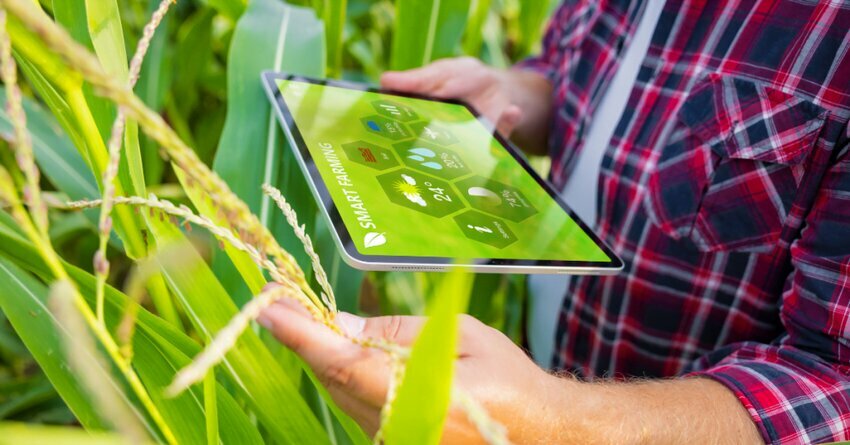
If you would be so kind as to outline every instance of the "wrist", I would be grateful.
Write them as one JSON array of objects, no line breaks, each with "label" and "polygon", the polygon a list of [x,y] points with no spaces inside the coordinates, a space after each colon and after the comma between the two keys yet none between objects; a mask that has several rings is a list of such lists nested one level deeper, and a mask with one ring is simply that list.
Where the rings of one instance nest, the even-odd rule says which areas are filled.
[{"label": "wrist", "polygon": [[585,418],[580,409],[576,409],[576,404],[583,404],[580,400],[583,385],[571,376],[561,377],[540,371],[541,375],[529,377],[527,386],[514,394],[511,401],[505,404],[515,409],[501,415],[510,434],[510,438],[515,443],[539,444],[560,443],[572,443],[579,439],[581,443],[589,442],[579,431],[584,429],[577,421]]},{"label": "wrist", "polygon": [[611,434],[620,430],[627,410],[623,405],[624,401],[617,402],[616,391],[616,384],[612,385],[583,382],[570,375],[557,376],[549,374],[543,385],[545,391],[542,400],[546,407],[543,415],[538,417],[535,424],[539,439],[537,443],[573,443],[604,444],[641,443],[640,440],[633,442],[630,434]]}]

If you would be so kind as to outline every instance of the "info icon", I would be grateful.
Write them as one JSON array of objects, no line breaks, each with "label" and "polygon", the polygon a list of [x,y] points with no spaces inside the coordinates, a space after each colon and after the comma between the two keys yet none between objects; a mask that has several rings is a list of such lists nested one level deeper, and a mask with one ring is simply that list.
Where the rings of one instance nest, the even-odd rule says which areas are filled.
[{"label": "info icon", "polygon": [[470,210],[454,217],[454,219],[466,237],[485,244],[501,249],[517,241],[516,235],[509,229],[504,220],[474,210]]},{"label": "info icon", "polygon": [[394,154],[390,150],[361,140],[356,142],[348,143],[342,145],[343,150],[349,160],[356,163],[378,170],[385,170],[399,165]]}]

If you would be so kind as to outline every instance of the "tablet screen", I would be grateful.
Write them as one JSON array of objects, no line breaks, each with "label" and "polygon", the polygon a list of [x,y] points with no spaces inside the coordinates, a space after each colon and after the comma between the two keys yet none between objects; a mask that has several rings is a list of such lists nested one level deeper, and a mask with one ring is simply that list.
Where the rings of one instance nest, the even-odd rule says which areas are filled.
[{"label": "tablet screen", "polygon": [[522,166],[517,158],[503,146],[466,106],[462,105],[295,80],[277,79],[278,88],[297,130],[358,253],[363,256],[385,256],[475,258],[496,258],[508,260],[542,260],[605,263],[610,261],[609,257],[569,214]]}]

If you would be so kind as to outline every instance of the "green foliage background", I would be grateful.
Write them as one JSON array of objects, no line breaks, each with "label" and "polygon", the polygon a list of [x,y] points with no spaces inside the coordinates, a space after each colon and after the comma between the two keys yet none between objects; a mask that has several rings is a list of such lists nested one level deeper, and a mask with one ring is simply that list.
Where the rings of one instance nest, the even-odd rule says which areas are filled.
[{"label": "green foliage background", "polygon": [[[525,282],[520,276],[480,275],[460,286],[459,278],[407,273],[362,273],[346,266],[337,254],[327,227],[319,216],[303,176],[271,114],[258,75],[265,68],[375,83],[384,70],[413,68],[443,57],[470,55],[502,68],[536,51],[545,20],[556,0],[298,0],[178,0],[154,39],[135,91],[149,107],[159,112],[189,146],[228,183],[309,274],[310,263],[290,228],[258,187],[265,181],[280,187],[308,228],[337,293],[339,309],[362,314],[424,314],[429,306],[447,315],[446,304],[432,305],[429,296],[446,294],[446,279],[458,290],[471,287],[466,311],[520,342],[525,308]],[[27,319],[43,313],[51,275],[5,211],[0,211],[0,410],[1,420],[104,429],[104,424],[62,360],[56,327],[42,317],[28,326]],[[209,237],[147,222],[157,243],[189,237],[193,245],[188,262],[161,265],[162,273],[148,284],[147,310],[140,315],[134,345],[134,366],[147,387],[166,386],[176,370],[188,363],[211,333],[221,328],[244,302],[259,291],[266,280],[236,253],[219,251]],[[244,334],[212,388],[217,400],[217,423],[222,443],[291,442],[310,437],[312,443],[364,443],[369,441],[354,423],[336,408],[299,360],[263,333]],[[26,110],[45,189],[58,200],[97,198],[100,184],[93,138],[107,139],[116,108],[84,83],[81,99],[62,95],[60,85],[16,47],[15,55],[23,76]],[[41,6],[79,42],[95,52],[110,75],[126,78],[128,60],[158,0],[41,0]],[[149,193],[210,212],[213,205],[184,185],[184,178],[158,155],[159,146],[130,122],[125,140],[127,153],[118,176],[126,191],[141,195]],[[97,210],[78,213],[51,213],[51,239],[80,289],[93,289],[91,258],[97,248]],[[111,277],[107,300],[107,323],[114,327],[127,303],[121,290],[139,253],[135,219],[127,214],[110,241]],[[174,400],[155,400],[169,416],[181,443],[205,443],[205,400],[201,387]],[[70,437],[49,429],[21,429],[20,425],[3,424],[4,430],[20,433],[21,443]],[[75,100],[86,102],[95,134],[85,132]],[[453,335],[424,341],[422,348],[454,345]],[[0,136],[7,140],[12,127],[4,111],[0,115]],[[0,146],[0,164],[13,165],[10,151]],[[406,439],[398,424],[388,431],[399,444]],[[400,404],[412,404],[418,396],[407,389]],[[446,315],[431,331],[453,328]],[[399,422],[411,421],[401,406]],[[114,438],[97,436],[107,444]]]}]

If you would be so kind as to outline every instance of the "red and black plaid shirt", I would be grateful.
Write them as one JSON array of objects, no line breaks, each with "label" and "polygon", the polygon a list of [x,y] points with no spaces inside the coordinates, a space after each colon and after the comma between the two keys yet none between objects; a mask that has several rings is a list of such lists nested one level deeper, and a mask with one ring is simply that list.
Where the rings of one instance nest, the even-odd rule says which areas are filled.
[{"label": "red and black plaid shirt", "polygon": [[[777,443],[817,442],[850,439],[850,133],[850,1],[775,0],[753,1],[709,0],[667,0],[622,118],[604,155],[599,182],[597,231],[625,259],[625,270],[615,277],[585,277],[572,281],[560,317],[555,364],[586,377],[671,376],[687,374],[715,379],[733,391],[749,412],[766,441]],[[554,85],[555,107],[550,139],[553,183],[561,188],[583,146],[585,131],[636,27],[646,1],[567,0],[557,11],[545,37],[542,55],[522,64],[545,74]]]}]

